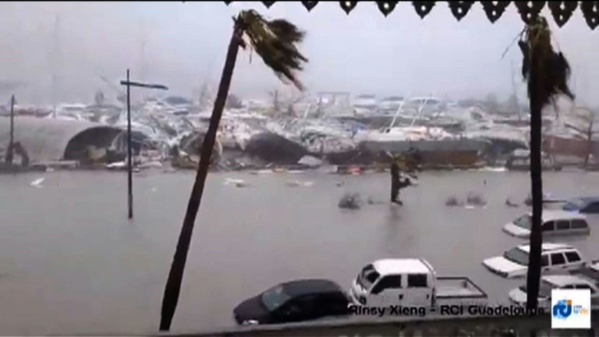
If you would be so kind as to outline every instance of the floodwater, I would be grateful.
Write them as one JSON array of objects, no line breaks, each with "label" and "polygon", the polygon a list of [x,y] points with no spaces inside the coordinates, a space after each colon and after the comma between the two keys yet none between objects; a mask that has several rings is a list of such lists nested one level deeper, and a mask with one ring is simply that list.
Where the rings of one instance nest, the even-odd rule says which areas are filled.
[{"label": "floodwater", "polygon": [[[389,177],[386,173],[358,176],[339,176],[313,172],[298,174],[266,174],[216,173],[210,175],[203,204],[197,221],[178,308],[173,324],[173,331],[203,331],[233,326],[231,310],[240,301],[283,281],[309,277],[330,278],[347,287],[361,267],[375,259],[386,257],[424,257],[434,265],[439,275],[468,276],[498,301],[506,301],[508,291],[524,280],[504,280],[486,271],[480,262],[522,242],[501,232],[502,225],[525,212],[528,208],[508,208],[503,204],[508,195],[521,202],[530,191],[529,175],[525,173],[465,172],[426,173],[420,176],[420,185],[403,191],[404,207],[389,206]],[[194,177],[193,173],[142,173],[134,175],[135,219],[128,222],[126,206],[126,174],[119,172],[53,172],[44,174],[0,175],[0,335],[78,334],[139,334],[157,332],[162,294]],[[599,174],[574,172],[545,173],[545,191],[560,196],[588,195],[599,189]],[[471,191],[481,192],[489,202],[486,209],[447,208],[444,204],[447,197],[454,194],[464,197]],[[347,190],[380,200],[383,204],[367,205],[357,212],[337,208],[339,197]],[[591,219],[592,237],[582,239],[568,239],[590,258],[598,258],[599,218]],[[223,184],[227,178],[243,179],[253,186],[240,188]],[[286,183],[291,180],[314,183],[310,186],[289,187]],[[36,187],[29,184],[43,176],[43,181]]]}]

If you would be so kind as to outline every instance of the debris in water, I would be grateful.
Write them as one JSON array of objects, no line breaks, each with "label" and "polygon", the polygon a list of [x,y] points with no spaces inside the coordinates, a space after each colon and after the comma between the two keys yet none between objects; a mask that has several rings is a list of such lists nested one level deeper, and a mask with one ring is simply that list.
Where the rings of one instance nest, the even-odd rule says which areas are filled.
[{"label": "debris in water", "polygon": [[459,200],[456,196],[451,196],[446,200],[445,205],[451,207],[458,206],[462,206],[463,204],[463,202]]},{"label": "debris in water", "polygon": [[30,186],[37,188],[41,188],[43,187],[42,184],[44,182],[45,178],[42,177],[35,180],[30,183]]},{"label": "debris in water", "polygon": [[224,183],[226,185],[231,185],[239,188],[248,186],[250,185],[243,180],[241,179],[235,179],[227,178]]},{"label": "debris in water", "polygon": [[339,209],[340,208],[347,209],[359,209],[361,206],[361,201],[360,194],[358,193],[346,193],[341,199],[338,204]]},{"label": "debris in water", "polygon": [[467,197],[466,204],[472,206],[477,206],[479,207],[486,206],[487,203],[483,196],[479,194],[474,192],[470,192]]},{"label": "debris in water", "polygon": [[313,182],[309,182],[293,181],[288,181],[286,184],[287,186],[292,187],[297,187],[299,186],[308,187],[313,185]]},{"label": "debris in water", "polygon": [[519,207],[519,204],[511,200],[512,199],[508,197],[505,202],[505,205],[509,207]]},{"label": "debris in water", "polygon": [[369,205],[373,205],[384,204],[384,202],[380,200],[378,200],[374,198],[371,196],[370,196],[367,201],[367,202]]}]

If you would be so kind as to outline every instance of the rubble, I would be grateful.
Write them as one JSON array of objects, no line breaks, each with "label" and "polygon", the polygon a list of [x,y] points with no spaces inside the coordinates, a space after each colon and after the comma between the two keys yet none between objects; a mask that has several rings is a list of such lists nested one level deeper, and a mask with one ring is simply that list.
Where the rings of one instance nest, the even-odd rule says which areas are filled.
[{"label": "rubble", "polygon": [[338,207],[344,209],[350,209],[354,210],[362,208],[361,207],[362,202],[361,197],[359,193],[351,193],[347,192],[349,193],[344,194],[340,200],[338,204]]},{"label": "rubble", "polygon": [[[484,163],[499,163],[513,151],[527,145],[525,127],[504,116],[498,117],[478,107],[445,106],[438,111],[426,111],[406,97],[406,111],[401,106],[385,115],[375,114],[355,115],[356,108],[339,97],[324,100],[321,93],[314,97],[293,98],[290,104],[276,110],[258,105],[239,104],[225,109],[211,160],[213,170],[231,171],[271,169],[275,171],[334,170],[337,174],[360,175],[371,169],[382,173],[388,166],[388,152],[397,154],[413,149],[420,151],[424,168],[468,168],[479,167]],[[46,108],[15,106],[15,144],[21,144],[28,166],[38,166],[45,162],[72,161],[79,168],[121,169],[127,155],[128,138],[126,109],[122,101],[113,105],[104,102],[108,96],[91,104],[58,104],[55,114]],[[138,170],[164,167],[195,170],[199,162],[199,155],[210,117],[211,100],[204,95],[199,103],[180,97],[153,97],[132,103],[131,146]],[[0,158],[4,158],[9,132],[9,118],[4,115],[0,117]],[[304,112],[293,111],[301,106]]]},{"label": "rubble", "polygon": [[458,206],[462,206],[463,204],[463,202],[459,200],[456,196],[451,196],[449,197],[448,197],[445,203],[445,205],[451,207]]}]

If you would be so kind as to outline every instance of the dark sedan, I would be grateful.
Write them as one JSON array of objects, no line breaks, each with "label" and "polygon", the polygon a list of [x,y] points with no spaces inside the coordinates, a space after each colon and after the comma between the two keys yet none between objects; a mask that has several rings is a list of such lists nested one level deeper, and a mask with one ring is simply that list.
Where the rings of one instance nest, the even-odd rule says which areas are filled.
[{"label": "dark sedan", "polygon": [[599,214],[599,197],[582,197],[570,200],[563,206],[563,210],[568,211],[583,213],[590,214]]},{"label": "dark sedan", "polygon": [[339,316],[349,314],[349,300],[346,294],[340,286],[332,281],[320,279],[306,279],[282,283],[256,296],[241,302],[233,311],[234,317],[238,324],[271,324],[297,322],[317,319],[329,316]]}]

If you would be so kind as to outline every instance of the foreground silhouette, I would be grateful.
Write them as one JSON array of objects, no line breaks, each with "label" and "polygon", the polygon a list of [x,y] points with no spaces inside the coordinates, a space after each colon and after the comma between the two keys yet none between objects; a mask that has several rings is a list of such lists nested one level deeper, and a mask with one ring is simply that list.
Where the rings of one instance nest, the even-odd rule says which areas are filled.
[{"label": "foreground silhouette", "polygon": [[208,129],[202,144],[200,159],[195,180],[188,204],[180,235],[166,285],[162,305],[160,331],[169,331],[180,294],[181,285],[195,221],[200,205],[207,175],[220,121],[223,113],[231,82],[239,48],[252,48],[283,82],[292,82],[298,89],[303,90],[303,86],[293,72],[303,70],[302,64],[309,61],[297,49],[296,44],[302,42],[305,34],[294,25],[286,20],[267,20],[253,10],[240,12],[234,20],[233,33],[230,42]]},{"label": "foreground silhouette", "polygon": [[542,181],[542,109],[548,105],[555,102],[559,95],[565,95],[571,99],[575,98],[566,84],[570,74],[570,68],[567,61],[562,53],[556,53],[553,49],[551,43],[551,33],[544,17],[538,17],[526,27],[522,38],[519,42],[519,46],[523,54],[522,75],[527,82],[528,94],[530,101],[530,163],[532,207],[532,222],[530,238],[530,245],[529,264],[527,278],[527,309],[536,309],[539,291],[541,274],[542,224],[543,196]]}]

